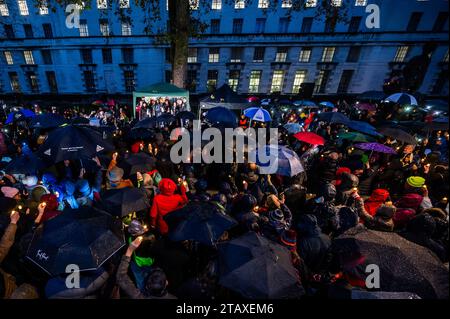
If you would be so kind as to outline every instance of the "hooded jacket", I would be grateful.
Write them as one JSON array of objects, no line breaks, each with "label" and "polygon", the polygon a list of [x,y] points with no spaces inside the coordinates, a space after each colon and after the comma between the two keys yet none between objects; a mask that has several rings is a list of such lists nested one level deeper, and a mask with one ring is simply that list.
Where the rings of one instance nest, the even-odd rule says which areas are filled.
[{"label": "hooded jacket", "polygon": [[172,180],[167,178],[163,178],[160,182],[158,186],[160,193],[155,196],[153,202],[150,212],[151,222],[152,226],[156,226],[159,232],[163,235],[168,232],[168,226],[163,217],[169,213],[186,205],[188,201],[185,188],[182,184],[180,187],[180,194],[174,194],[177,189],[177,185]]},{"label": "hooded jacket", "polygon": [[421,195],[413,193],[408,193],[399,199],[395,204],[397,210],[393,218],[394,224],[396,228],[402,228],[406,226],[406,225],[417,213],[423,198]]},{"label": "hooded jacket", "polygon": [[377,210],[381,205],[385,203],[389,196],[389,192],[387,190],[383,189],[375,189],[372,193],[370,197],[365,201],[364,206],[365,209],[369,215],[374,216],[375,216]]}]

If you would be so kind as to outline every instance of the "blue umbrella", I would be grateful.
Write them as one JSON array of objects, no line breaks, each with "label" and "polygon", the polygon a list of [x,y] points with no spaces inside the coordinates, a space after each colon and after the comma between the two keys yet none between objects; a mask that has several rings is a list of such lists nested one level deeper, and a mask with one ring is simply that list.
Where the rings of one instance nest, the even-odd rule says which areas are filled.
[{"label": "blue umbrella", "polygon": [[62,116],[56,114],[50,113],[44,113],[46,114],[41,114],[36,116],[31,119],[30,123],[30,127],[33,128],[43,128],[41,129],[55,128],[67,122],[66,121]]},{"label": "blue umbrella", "polygon": [[268,111],[262,108],[256,107],[252,107],[245,110],[244,111],[244,115],[252,120],[262,122],[269,122],[271,121],[271,117]]},{"label": "blue umbrella", "polygon": [[36,116],[34,112],[30,110],[26,109],[23,109],[9,113],[5,123],[7,125],[12,123],[16,121],[26,120],[27,118],[31,118],[35,116]]},{"label": "blue umbrella", "polygon": [[269,160],[260,158],[257,149],[256,160],[256,164],[259,166],[261,174],[276,174],[284,176],[288,176],[292,177],[304,171],[304,169],[298,156],[295,152],[285,146],[265,145],[263,152],[271,159]]},{"label": "blue umbrella", "polygon": [[351,121],[350,120],[350,119],[342,113],[338,112],[326,112],[318,114],[318,119],[329,123],[335,123],[346,124]]},{"label": "blue umbrella", "polygon": [[288,132],[288,133],[293,134],[298,133],[298,132],[302,131],[302,126],[298,123],[288,123],[283,126]]},{"label": "blue umbrella", "polygon": [[419,104],[418,103],[415,97],[409,94],[405,93],[395,93],[386,98],[386,101],[388,101],[403,105],[412,105],[416,106]]},{"label": "blue umbrella", "polygon": [[319,105],[330,108],[334,108],[335,106],[332,102],[326,101],[322,102],[320,102]]},{"label": "blue umbrella", "polygon": [[353,130],[364,133],[369,135],[376,136],[380,136],[380,135],[376,130],[376,128],[369,124],[369,123],[361,121],[349,121],[349,122],[344,124]]},{"label": "blue umbrella", "polygon": [[215,107],[207,111],[206,118],[207,122],[213,126],[226,127],[236,128],[238,126],[238,122],[237,117],[232,111],[224,107]]}]

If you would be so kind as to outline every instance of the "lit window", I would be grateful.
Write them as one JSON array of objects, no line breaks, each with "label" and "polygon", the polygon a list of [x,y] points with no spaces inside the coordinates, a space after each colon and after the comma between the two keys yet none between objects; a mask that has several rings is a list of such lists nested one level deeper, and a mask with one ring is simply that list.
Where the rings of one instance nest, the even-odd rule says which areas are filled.
[{"label": "lit window", "polygon": [[317,0],[306,0],[305,5],[305,7],[316,7],[317,5]]},{"label": "lit window", "polygon": [[331,0],[331,5],[335,7],[341,7],[342,5],[342,0]]},{"label": "lit window", "polygon": [[309,48],[302,48],[300,52],[299,61],[300,62],[304,63],[308,63],[310,60],[312,50]]},{"label": "lit window", "polygon": [[278,48],[275,59],[275,62],[286,62],[287,56],[287,52],[288,52],[287,48],[283,48]]},{"label": "lit window", "polygon": [[284,8],[291,8],[292,6],[292,0],[282,0],[282,2],[281,7]]},{"label": "lit window", "polygon": [[130,6],[130,0],[119,0],[119,7],[122,8],[129,8]]},{"label": "lit window", "polygon": [[107,9],[108,6],[107,1],[108,0],[97,0],[97,8],[100,9]]},{"label": "lit window", "polygon": [[271,87],[270,92],[280,92],[282,91],[284,75],[284,70],[275,70],[273,74]]},{"label": "lit window", "polygon": [[259,91],[260,82],[261,78],[262,71],[258,70],[252,70],[250,74],[249,87],[248,91],[250,92],[248,93],[258,93]]},{"label": "lit window", "polygon": [[128,92],[133,92],[135,89],[135,75],[133,70],[129,70],[124,72],[124,79],[125,91]]},{"label": "lit window", "polygon": [[5,0],[0,0],[0,15],[3,16],[9,16],[9,12],[7,4],[6,5]]},{"label": "lit window", "polygon": [[40,4],[39,9],[39,14],[42,15],[47,15],[49,13],[47,0],[43,0],[38,4]]},{"label": "lit window", "polygon": [[239,84],[240,72],[240,70],[230,70],[228,84],[232,90],[236,92]]},{"label": "lit window", "polygon": [[189,0],[190,8],[192,10],[198,10],[199,6],[199,0]]},{"label": "lit window", "polygon": [[301,84],[305,82],[306,77],[307,73],[307,70],[300,70],[296,71],[293,84],[292,93],[296,94],[299,93],[301,86]]},{"label": "lit window", "polygon": [[401,46],[399,47],[398,47],[394,60],[394,62],[404,62],[405,59],[409,50],[409,47],[407,46]]},{"label": "lit window", "polygon": [[122,35],[125,36],[131,36],[132,34],[132,30],[130,22],[122,22]]},{"label": "lit window", "polygon": [[10,82],[11,88],[13,92],[20,92],[21,90],[20,86],[19,79],[17,72],[9,72]]},{"label": "lit window", "polygon": [[218,76],[218,71],[216,70],[208,70],[207,81],[207,91],[210,92],[214,91],[215,90],[217,86]]},{"label": "lit window", "polygon": [[235,3],[234,8],[237,9],[244,9],[245,7],[245,0],[235,0]]},{"label": "lit window", "polygon": [[100,31],[103,37],[104,36],[109,36],[109,25],[107,19],[100,19]]},{"label": "lit window", "polygon": [[222,0],[212,0],[212,4],[211,8],[214,10],[221,10],[222,8]]},{"label": "lit window", "polygon": [[12,55],[10,51],[5,51],[4,53],[5,59],[8,65],[12,65],[14,64]]},{"label": "lit window", "polygon": [[88,27],[87,21],[85,19],[81,19],[80,22],[79,27],[80,37],[85,37],[89,36]]},{"label": "lit window", "polygon": [[269,0],[258,0],[258,8],[262,8],[262,9],[270,7],[269,6]]},{"label": "lit window", "polygon": [[188,51],[188,57],[187,62],[190,63],[197,63],[197,48],[189,48]]},{"label": "lit window", "polygon": [[18,0],[18,5],[20,13],[20,15],[29,15],[29,13],[27,4],[26,0]]},{"label": "lit window", "polygon": [[211,63],[218,63],[219,61],[220,53],[219,48],[210,48],[209,51],[208,62]]},{"label": "lit window", "polygon": [[323,51],[322,60],[322,62],[332,62],[333,60],[334,55],[335,51],[335,47],[325,47]]},{"label": "lit window", "polygon": [[367,0],[356,0],[355,2],[355,6],[366,6],[367,4]]},{"label": "lit window", "polygon": [[25,63],[28,64],[35,64],[34,61],[34,60],[32,52],[33,51],[27,50],[25,52],[24,50],[24,55]]}]

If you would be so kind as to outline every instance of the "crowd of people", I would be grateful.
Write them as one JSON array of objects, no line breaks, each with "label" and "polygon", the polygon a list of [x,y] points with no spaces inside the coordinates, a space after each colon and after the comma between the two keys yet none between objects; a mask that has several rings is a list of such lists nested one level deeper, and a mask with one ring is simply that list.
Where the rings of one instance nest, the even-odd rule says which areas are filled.
[{"label": "crowd of people", "polygon": [[170,114],[175,115],[182,111],[187,110],[187,98],[175,98],[163,97],[159,98],[149,97],[145,97],[143,98],[137,98],[136,109],[136,114],[137,118],[141,120],[150,117],[157,117],[163,114]]},{"label": "crowd of people", "polygon": [[[358,266],[359,258],[345,259],[334,251],[333,244],[336,238],[354,228],[370,229],[383,232],[395,232],[405,239],[429,250],[447,267],[449,258],[448,207],[448,131],[430,131],[414,145],[405,143],[388,136],[376,137],[379,142],[396,150],[395,154],[366,151],[354,147],[353,142],[338,137],[349,130],[344,124],[325,122],[310,114],[296,119],[304,128],[323,137],[326,143],[319,146],[301,142],[282,127],[293,120],[286,116],[279,119],[279,144],[296,151],[305,170],[295,176],[261,175],[257,163],[174,164],[170,159],[170,131],[176,124],[154,129],[148,136],[136,136],[131,129],[137,120],[167,112],[175,112],[182,104],[166,102],[161,105],[153,99],[148,106],[143,99],[139,104],[138,119],[132,120],[122,109],[100,110],[87,114],[65,113],[66,118],[98,119],[100,124],[112,127],[113,152],[93,154],[89,168],[79,161],[69,160],[53,163],[33,174],[12,174],[4,170],[8,163],[21,156],[34,154],[52,130],[37,130],[27,127],[26,119],[7,125],[2,123],[0,137],[0,297],[5,298],[69,298],[204,299],[239,298],[243,296],[219,284],[218,246],[248,233],[253,232],[287,249],[298,275],[298,290],[294,298],[307,297],[346,298],[352,290],[367,290],[363,278],[352,270]],[[126,245],[96,270],[81,273],[81,287],[75,289],[65,286],[66,274],[51,276],[25,258],[33,233],[48,221],[62,215],[66,210],[97,206],[108,189],[136,188],[144,193],[150,204],[149,209],[133,212],[122,218]],[[222,233],[216,245],[208,246],[191,240],[175,241],[170,238],[171,226],[164,217],[192,203],[212,203],[223,212],[237,221],[237,225]],[[152,160],[153,168],[128,174],[120,164],[128,155],[146,153]],[[375,125],[386,119],[369,112],[357,113],[358,119]],[[350,114],[346,109],[338,107],[336,111]]]}]

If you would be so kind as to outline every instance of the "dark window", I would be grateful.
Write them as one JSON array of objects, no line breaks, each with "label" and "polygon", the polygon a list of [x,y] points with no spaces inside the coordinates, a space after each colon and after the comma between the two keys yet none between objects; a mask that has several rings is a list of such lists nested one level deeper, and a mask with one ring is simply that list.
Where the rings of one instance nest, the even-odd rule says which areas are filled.
[{"label": "dark window", "polygon": [[265,48],[266,47],[255,47],[254,51],[253,62],[264,62]]},{"label": "dark window", "polygon": [[325,25],[324,32],[329,33],[331,33],[335,31],[336,22],[334,18],[327,18],[325,22]]},{"label": "dark window", "polygon": [[87,64],[91,64],[93,63],[92,54],[92,50],[90,49],[81,49],[82,63]]},{"label": "dark window", "polygon": [[433,31],[443,31],[444,28],[448,18],[448,12],[439,12],[439,13],[433,26]]},{"label": "dark window", "polygon": [[230,62],[232,62],[236,63],[241,62],[243,53],[243,48],[239,47],[233,47],[235,48],[231,48],[231,53]]},{"label": "dark window", "polygon": [[361,48],[360,46],[351,46],[346,61],[349,62],[353,63],[358,62],[360,56]]},{"label": "dark window", "polygon": [[359,30],[362,18],[361,16],[355,16],[351,18],[349,25],[348,32],[352,33],[359,32]]},{"label": "dark window", "polygon": [[311,31],[313,19],[312,17],[307,17],[303,18],[301,29],[301,33],[310,33]]},{"label": "dark window", "polygon": [[17,72],[9,72],[10,83],[12,91],[15,92],[20,92],[21,90],[18,76]]},{"label": "dark window", "polygon": [[232,31],[234,34],[238,34],[242,33],[243,25],[243,19],[233,19],[233,27]]},{"label": "dark window", "polygon": [[43,24],[44,37],[47,38],[53,38],[53,34],[51,24],[47,23]]},{"label": "dark window", "polygon": [[12,25],[10,24],[4,24],[4,30],[5,34],[8,39],[12,39],[15,38],[14,30]]},{"label": "dark window", "polygon": [[216,89],[217,85],[218,75],[218,71],[216,70],[208,70],[208,72],[207,77],[208,75],[207,82],[207,91],[210,92],[214,91]]},{"label": "dark window", "polygon": [[410,32],[416,31],[420,22],[423,12],[413,12],[410,17],[410,19],[407,27],[407,31]]},{"label": "dark window", "polygon": [[212,19],[211,22],[210,31],[211,29],[211,34],[216,34],[220,33],[220,19]]},{"label": "dark window", "polygon": [[165,62],[167,63],[171,63],[171,49],[169,48],[165,48]]},{"label": "dark window", "polygon": [[112,64],[112,49],[108,48],[104,48],[103,50],[102,48],[102,56],[103,64]]},{"label": "dark window", "polygon": [[341,77],[337,93],[347,93],[352,77],[354,73],[354,70],[344,70]]},{"label": "dark window", "polygon": [[38,79],[36,74],[34,73],[36,72],[26,72],[26,76],[28,83],[29,86],[32,93],[38,93],[39,91]]},{"label": "dark window", "polygon": [[84,78],[85,87],[86,91],[91,92],[95,91],[95,82],[94,75],[93,71],[87,70],[83,72]]},{"label": "dark window", "polygon": [[189,91],[194,92],[196,91],[197,81],[197,70],[188,70],[187,75],[187,84]]},{"label": "dark window", "polygon": [[123,48],[122,50],[122,54],[123,62],[129,64],[134,63],[134,52],[132,48]]},{"label": "dark window", "polygon": [[48,85],[51,92],[53,93],[57,92],[57,83],[55,73],[54,71],[47,71],[46,74]]},{"label": "dark window", "polygon": [[125,87],[125,91],[128,92],[133,92],[135,88],[135,79],[134,72],[133,70],[129,70],[124,72]]},{"label": "dark window", "polygon": [[171,83],[172,81],[172,71],[170,70],[165,70],[165,82],[167,83]]},{"label": "dark window", "polygon": [[44,64],[49,65],[53,64],[52,59],[51,51],[49,50],[41,50],[42,57],[43,61]]},{"label": "dark window", "polygon": [[25,24],[23,25],[24,29],[25,37],[28,38],[32,38],[34,37],[33,32],[32,25],[30,24]]},{"label": "dark window", "polygon": [[284,17],[279,19],[279,25],[278,32],[281,33],[287,33],[289,28],[289,19]]},{"label": "dark window", "polygon": [[255,33],[264,33],[265,30],[266,18],[257,18],[256,21],[255,29]]}]

